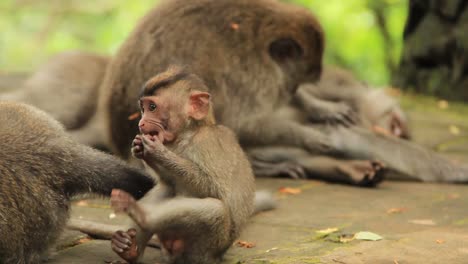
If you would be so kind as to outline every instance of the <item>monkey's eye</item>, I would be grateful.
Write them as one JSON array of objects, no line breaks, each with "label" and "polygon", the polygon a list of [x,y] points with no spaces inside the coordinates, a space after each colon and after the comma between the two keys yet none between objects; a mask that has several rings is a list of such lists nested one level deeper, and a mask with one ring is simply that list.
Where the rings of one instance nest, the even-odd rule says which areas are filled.
[{"label": "monkey's eye", "polygon": [[154,112],[155,111],[157,107],[156,104],[152,103],[150,103],[149,106],[149,111]]}]

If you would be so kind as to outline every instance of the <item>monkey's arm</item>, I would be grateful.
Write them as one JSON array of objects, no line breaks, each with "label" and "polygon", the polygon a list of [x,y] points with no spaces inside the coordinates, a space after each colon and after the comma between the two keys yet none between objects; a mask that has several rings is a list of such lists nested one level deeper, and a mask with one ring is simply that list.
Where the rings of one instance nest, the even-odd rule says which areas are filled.
[{"label": "monkey's arm", "polygon": [[289,107],[285,107],[271,113],[253,116],[241,125],[237,132],[240,142],[244,147],[249,146],[282,145],[303,148],[312,153],[325,153],[332,154],[333,149],[328,135],[317,129],[311,126],[305,125],[305,120],[302,120],[304,115],[299,109]]},{"label": "monkey's arm", "polygon": [[172,182],[177,179],[179,181],[186,181],[188,185],[183,186],[190,186],[193,179],[197,179],[197,183],[204,185],[203,179],[210,179],[210,177],[203,177],[204,173],[197,164],[192,161],[179,156],[167,148],[158,140],[154,141],[150,140],[146,136],[142,136],[141,138],[144,148],[144,159],[148,166],[157,171],[156,165],[160,166],[167,170],[168,173],[164,173],[164,175],[159,175],[164,179],[163,177],[175,177],[172,179],[166,179]]},{"label": "monkey's arm", "polygon": [[335,102],[338,101],[346,102],[352,104],[356,103],[362,95],[369,90],[364,86],[352,85],[353,84],[347,85],[325,84],[318,85],[314,84],[307,83],[301,85],[296,93],[296,95],[300,93],[305,93],[309,95],[322,100],[331,101]]},{"label": "monkey's arm", "polygon": [[357,119],[357,115],[350,105],[344,102],[337,102],[320,99],[305,89],[299,88],[293,100],[293,104],[296,105],[302,109],[310,120],[315,121],[330,123],[337,123],[346,125],[350,125],[356,123]]}]

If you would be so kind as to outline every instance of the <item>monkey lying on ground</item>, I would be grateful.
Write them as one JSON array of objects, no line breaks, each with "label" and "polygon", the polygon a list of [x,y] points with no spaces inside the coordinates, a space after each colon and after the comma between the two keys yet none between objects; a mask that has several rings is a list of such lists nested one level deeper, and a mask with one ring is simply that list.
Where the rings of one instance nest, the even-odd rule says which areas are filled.
[{"label": "monkey lying on ground", "polygon": [[46,257],[48,249],[61,232],[67,220],[71,197],[78,194],[93,193],[104,195],[110,195],[113,188],[122,188],[137,198],[141,197],[155,185],[152,178],[139,170],[131,167],[116,158],[72,141],[59,123],[42,111],[27,105],[11,102],[0,102],[0,263],[4,264],[33,263],[38,263]]},{"label": "monkey lying on ground", "polygon": [[[327,118],[318,115],[322,112],[305,107],[307,101],[314,100],[315,104],[319,103],[322,109],[330,109],[329,112],[338,112],[333,109],[341,108],[345,112],[352,113],[346,117],[352,117],[346,125],[358,125],[373,131],[387,134],[406,139],[410,138],[407,118],[397,101],[385,93],[384,89],[370,89],[362,82],[357,80],[350,72],[334,67],[326,67],[319,82],[315,84],[305,84],[301,85],[290,107],[303,109],[303,122],[327,122]],[[329,180],[361,185],[374,185],[381,180],[383,175],[381,170],[385,166],[380,162],[373,160],[358,160],[351,156],[349,160],[333,157],[311,155],[301,150],[290,148],[281,149],[274,148],[255,148],[247,151],[251,160],[255,174],[259,176],[288,176],[294,178],[314,177]],[[377,176],[377,180],[371,180]]]},{"label": "monkey lying on ground", "polygon": [[[459,165],[438,155],[432,151],[416,144],[402,139],[410,138],[406,116],[396,102],[381,91],[370,91],[345,71],[335,70],[325,70],[322,79],[317,85],[305,84],[300,87],[296,96],[305,98],[294,98],[301,103],[280,109],[275,113],[285,119],[295,120],[327,135],[329,139],[329,151],[320,155],[312,154],[306,150],[289,146],[279,146],[255,147],[247,150],[255,173],[260,175],[275,176],[284,174],[296,177],[310,176],[333,181],[345,182],[365,186],[373,186],[382,180],[384,175],[390,179],[461,183],[468,182],[468,169],[466,165]],[[318,124],[310,121],[314,113],[309,113],[302,102],[307,101],[310,96],[327,100],[332,104],[346,103],[358,114],[359,126],[347,128],[340,126]],[[389,173],[383,173],[384,166]]]},{"label": "monkey lying on ground", "polygon": [[239,235],[240,231],[254,211],[254,178],[250,165],[233,132],[224,126],[216,125],[208,89],[200,78],[179,68],[171,67],[166,71],[155,76],[145,84],[139,100],[142,117],[138,124],[141,135],[137,135],[133,142],[132,152],[135,157],[143,160],[148,167],[159,174],[158,184],[138,204],[133,197],[124,191],[116,190],[112,192],[111,203],[117,212],[126,212],[139,225],[137,254],[133,254],[127,243],[130,235],[121,231],[116,233],[112,241],[112,247],[118,254],[131,263],[136,263],[139,255],[143,253],[147,241],[155,232],[161,241],[166,263],[219,263],[226,251]]},{"label": "monkey lying on ground", "polygon": [[[132,102],[137,100],[139,87],[157,71],[164,69],[166,65],[174,62],[191,65],[195,73],[207,82],[211,94],[215,97],[214,111],[218,121],[234,130],[244,148],[254,148],[264,146],[282,146],[295,149],[309,157],[309,153],[341,158],[364,160],[364,169],[358,169],[358,179],[366,179],[361,170],[368,171],[372,174],[380,167],[375,161],[381,161],[388,169],[405,172],[407,178],[416,178],[428,172],[430,176],[424,180],[454,181],[450,170],[444,170],[447,160],[441,160],[429,150],[413,152],[421,147],[406,142],[394,141],[391,150],[397,150],[403,157],[424,155],[424,159],[413,161],[418,165],[411,171],[404,169],[413,166],[404,158],[395,161],[394,152],[389,151],[387,141],[374,140],[374,135],[370,135],[369,141],[374,141],[373,151],[382,150],[377,157],[370,153],[362,156],[336,145],[334,140],[324,127],[297,120],[333,122],[336,118],[340,123],[347,122],[348,107],[338,107],[338,113],[317,115],[315,111],[300,115],[299,119],[289,119],[276,109],[284,109],[290,103],[292,95],[299,84],[315,79],[320,74],[323,49],[323,34],[319,24],[309,12],[271,0],[246,1],[216,0],[163,1],[143,19],[110,63],[99,91],[99,103],[96,113],[80,131],[103,131],[94,129],[102,125],[106,135],[111,135],[110,141],[116,153],[125,158],[129,156],[131,141],[139,128],[133,114],[138,111]],[[82,133],[81,142],[88,142],[97,138],[94,133]],[[363,140],[363,149],[369,149],[368,140]],[[425,167],[421,164],[426,162],[439,165]],[[464,172],[455,166],[449,165],[453,170]],[[419,169],[424,168],[433,168],[428,171]],[[186,25],[196,25],[192,29]],[[317,118],[311,118],[315,113]]]}]

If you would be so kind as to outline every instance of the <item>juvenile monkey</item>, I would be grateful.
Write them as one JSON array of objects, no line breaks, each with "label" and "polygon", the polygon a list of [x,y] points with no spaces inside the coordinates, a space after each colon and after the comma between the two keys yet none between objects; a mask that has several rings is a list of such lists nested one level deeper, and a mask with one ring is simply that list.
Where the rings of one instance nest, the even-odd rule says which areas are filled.
[{"label": "juvenile monkey", "polygon": [[194,264],[219,263],[226,251],[237,237],[254,209],[254,178],[250,165],[233,132],[226,127],[216,124],[208,89],[200,78],[179,68],[172,67],[149,80],[144,87],[139,100],[142,117],[139,123],[140,134],[134,138],[132,152],[134,156],[144,161],[147,166],[157,172],[160,178],[157,187],[153,188],[141,201],[136,202],[132,196],[122,190],[113,190],[111,200],[112,206],[118,211],[126,212],[141,227],[137,234],[137,254],[133,254],[128,245],[129,232],[117,232],[112,241],[112,247],[120,256],[132,263],[136,263],[143,252],[147,241],[153,233],[157,233],[162,245],[166,263],[189,263]]},{"label": "juvenile monkey", "polygon": [[65,133],[63,126],[42,111],[24,104],[0,101],[0,264],[13,264],[40,263],[42,259],[47,258],[47,251],[60,234],[66,223],[69,215],[70,199],[73,195],[92,193],[110,196],[112,188],[122,188],[137,198],[141,197],[155,185],[153,179],[141,171],[127,165],[115,157],[100,152],[75,142]]}]

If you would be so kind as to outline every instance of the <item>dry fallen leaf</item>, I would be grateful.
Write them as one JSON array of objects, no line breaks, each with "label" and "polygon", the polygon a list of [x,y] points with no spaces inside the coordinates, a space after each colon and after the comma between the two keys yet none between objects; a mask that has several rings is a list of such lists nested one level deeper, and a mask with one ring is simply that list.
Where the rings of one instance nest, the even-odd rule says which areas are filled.
[{"label": "dry fallen leaf", "polygon": [[452,124],[449,128],[450,133],[453,135],[458,135],[460,134],[460,130],[457,126],[453,125]]},{"label": "dry fallen leaf", "polygon": [[409,223],[411,223],[421,225],[426,225],[433,226],[437,224],[432,220],[430,219],[416,219],[414,220],[410,220]]},{"label": "dry fallen leaf", "polygon": [[450,106],[449,105],[448,101],[444,100],[439,100],[438,103],[437,102],[439,108],[442,109],[446,109]]},{"label": "dry fallen leaf", "polygon": [[128,115],[128,120],[131,121],[138,119],[140,116],[140,112],[136,112],[134,113],[129,116]]},{"label": "dry fallen leaf", "polygon": [[281,187],[280,189],[279,187],[279,192],[283,194],[291,194],[293,195],[298,194],[302,192],[302,190],[298,188],[285,187]]},{"label": "dry fallen leaf", "polygon": [[246,248],[251,248],[255,247],[255,244],[251,242],[244,241],[238,240],[240,241],[236,241],[236,246]]},{"label": "dry fallen leaf", "polygon": [[239,28],[239,24],[237,23],[231,23],[231,25],[230,25],[233,30],[237,31]]},{"label": "dry fallen leaf", "polygon": [[340,229],[336,228],[328,228],[326,229],[318,230],[315,232],[323,235],[327,235],[338,231]]},{"label": "dry fallen leaf", "polygon": [[396,260],[394,260],[394,264],[398,264],[400,263]]},{"label": "dry fallen leaf", "polygon": [[339,237],[339,242],[342,243],[347,243],[353,241],[355,238],[355,236],[353,235],[344,234]]},{"label": "dry fallen leaf", "polygon": [[273,247],[273,248],[266,250],[266,253],[270,253],[269,252],[279,249],[277,247]]},{"label": "dry fallen leaf", "polygon": [[445,243],[445,240],[438,239],[439,240],[436,240],[437,245],[438,244],[442,244]]},{"label": "dry fallen leaf", "polygon": [[83,244],[87,242],[92,241],[93,240],[89,237],[83,237],[85,238],[81,238],[76,241],[77,246],[78,245]]},{"label": "dry fallen leaf", "polygon": [[387,210],[387,214],[396,214],[401,213],[407,210],[407,208],[403,208],[403,207],[401,208],[391,208]]},{"label": "dry fallen leaf", "polygon": [[84,200],[81,200],[75,203],[76,206],[84,207],[88,206],[88,201]]}]

